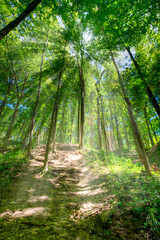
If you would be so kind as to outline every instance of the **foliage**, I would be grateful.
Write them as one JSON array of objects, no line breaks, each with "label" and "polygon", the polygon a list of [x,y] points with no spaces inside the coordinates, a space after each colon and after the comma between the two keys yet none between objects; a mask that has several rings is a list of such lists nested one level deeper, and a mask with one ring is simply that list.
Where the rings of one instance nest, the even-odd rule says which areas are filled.
[{"label": "foliage", "polygon": [[109,195],[107,201],[115,211],[126,211],[131,210],[145,215],[146,219],[145,227],[150,226],[151,230],[156,231],[159,235],[159,228],[160,220],[159,216],[160,212],[160,191],[159,193],[160,185],[160,175],[156,176],[156,172],[151,178],[145,175],[144,168],[139,161],[137,162],[135,158],[131,157],[119,157],[114,153],[110,153],[106,156],[104,152],[100,152],[95,150],[91,150],[87,152],[88,163],[93,169],[93,170],[100,174],[103,181],[102,187]]},{"label": "foliage", "polygon": [[0,153],[0,187],[2,190],[5,186],[6,189],[8,184],[9,185],[12,181],[12,180],[20,170],[22,165],[27,161],[25,156],[26,150],[16,150],[12,149],[14,150],[5,151]]}]

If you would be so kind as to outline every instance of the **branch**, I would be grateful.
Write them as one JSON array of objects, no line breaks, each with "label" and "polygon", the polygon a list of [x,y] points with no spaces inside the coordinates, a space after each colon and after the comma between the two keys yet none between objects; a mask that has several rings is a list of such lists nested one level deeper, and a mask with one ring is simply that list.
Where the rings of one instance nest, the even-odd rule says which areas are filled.
[{"label": "branch", "polygon": [[16,19],[12,21],[2,29],[0,31],[0,40],[4,38],[7,34],[23,21],[26,17],[27,16],[33,11],[42,0],[33,0],[28,6]]}]

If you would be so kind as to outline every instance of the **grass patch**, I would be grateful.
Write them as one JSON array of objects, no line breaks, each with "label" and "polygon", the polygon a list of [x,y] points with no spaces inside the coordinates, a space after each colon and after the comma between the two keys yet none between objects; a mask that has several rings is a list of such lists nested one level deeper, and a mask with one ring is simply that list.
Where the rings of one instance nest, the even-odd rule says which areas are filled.
[{"label": "grass patch", "polygon": [[95,171],[100,175],[103,180],[102,188],[108,193],[108,202],[114,210],[116,214],[116,212],[122,213],[128,211],[132,211],[140,217],[143,215],[145,220],[143,227],[149,227],[151,231],[155,232],[159,237],[160,235],[160,175],[157,174],[157,172],[153,172],[153,176],[151,177],[146,176],[144,169],[140,162],[133,162],[131,158],[124,157],[120,157],[113,153],[109,153],[107,156],[103,151],[91,150],[87,152],[87,164]]},{"label": "grass patch", "polygon": [[0,153],[0,189],[2,189],[5,185],[5,187],[9,184],[10,184],[14,176],[20,171],[22,164],[26,163],[26,159],[25,154],[26,156],[26,151],[21,149],[22,150],[15,150],[5,151]]}]

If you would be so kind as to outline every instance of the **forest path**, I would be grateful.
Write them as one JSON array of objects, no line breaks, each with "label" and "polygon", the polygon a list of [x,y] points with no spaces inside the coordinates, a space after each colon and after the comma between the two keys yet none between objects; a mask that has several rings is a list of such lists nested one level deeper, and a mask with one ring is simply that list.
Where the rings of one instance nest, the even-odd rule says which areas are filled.
[{"label": "forest path", "polygon": [[0,219],[2,219],[2,223],[3,229],[0,230],[0,239],[59,239],[64,240],[99,239],[104,239],[102,233],[93,230],[91,235],[91,231],[88,227],[80,228],[77,222],[81,219],[85,219],[104,209],[108,209],[109,207],[106,201],[106,194],[102,188],[101,189],[102,183],[98,175],[95,176],[86,164],[86,160],[84,154],[80,151],[76,145],[57,144],[57,152],[49,154],[49,170],[47,174],[43,176],[39,175],[39,170],[43,165],[45,150],[45,146],[32,150],[33,157],[30,161],[24,172],[23,172],[17,176],[17,180],[13,185],[13,189],[10,197],[5,199],[0,207]]}]

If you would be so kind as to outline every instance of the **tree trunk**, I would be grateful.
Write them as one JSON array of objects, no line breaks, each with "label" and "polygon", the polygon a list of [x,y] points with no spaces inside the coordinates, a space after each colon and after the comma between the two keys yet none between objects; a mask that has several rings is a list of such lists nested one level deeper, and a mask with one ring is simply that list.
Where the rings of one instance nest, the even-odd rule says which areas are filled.
[{"label": "tree trunk", "polygon": [[97,96],[97,116],[98,120],[97,118],[98,126],[98,149],[101,150],[102,148],[101,132],[101,126],[100,122],[101,124],[100,117],[100,109],[99,96]]},{"label": "tree trunk", "polygon": [[64,130],[63,132],[64,128],[64,119],[66,111],[66,100],[64,100],[63,103],[62,115],[61,119],[60,128],[60,135],[59,140],[61,144],[63,142]]},{"label": "tree trunk", "polygon": [[56,129],[57,123],[58,109],[58,102],[57,100],[55,108],[55,112],[54,123],[52,136],[53,138],[53,144],[52,151],[55,152],[56,150]]},{"label": "tree trunk", "polygon": [[78,116],[77,129],[77,143],[81,142],[80,141],[80,100],[78,100]]},{"label": "tree trunk", "polygon": [[90,142],[92,149],[93,147],[93,90],[91,93],[91,126],[89,127],[91,127],[90,131],[91,135],[91,142]]},{"label": "tree trunk", "polygon": [[[53,147],[54,148],[55,148],[55,144],[56,128],[57,116],[58,110],[58,106],[60,102],[60,85],[62,74],[63,66],[62,69],[60,71],[58,79],[58,85],[56,94],[55,99],[54,107],[53,108],[51,122],[49,130],[48,138],[47,143],[45,155],[44,166],[43,168],[45,172],[48,171],[48,158],[50,147],[50,145],[52,140],[52,138],[54,142],[52,143],[54,144]],[[56,149],[54,149],[52,149],[54,150]]]},{"label": "tree trunk", "polygon": [[110,114],[110,120],[112,135],[111,133],[112,139],[112,150],[115,150],[116,147],[115,138],[114,126],[113,119],[113,115],[111,105],[110,101],[111,102],[110,98],[109,100],[109,104]]},{"label": "tree trunk", "polygon": [[2,39],[12,30],[21,22],[25,19],[25,17],[29,15],[37,6],[41,1],[42,0],[33,0],[28,6],[16,19],[12,21],[2,29],[0,31],[0,40]]},{"label": "tree trunk", "polygon": [[137,142],[140,153],[141,160],[143,163],[145,167],[146,174],[150,176],[151,176],[150,166],[148,158],[146,154],[143,142],[141,138],[141,137],[136,121],[135,121],[131,105],[130,101],[126,93],[124,86],[123,81],[120,74],[119,70],[116,63],[112,52],[110,48],[110,54],[118,76],[119,82],[120,85],[122,90],[125,102],[126,102],[129,115],[132,127],[133,133],[135,137],[136,141]]},{"label": "tree trunk", "polygon": [[130,149],[129,142],[128,135],[125,122],[124,121],[123,115],[122,114],[122,110],[121,106],[119,106],[121,110],[121,116],[124,130],[125,136],[127,147],[128,151]]},{"label": "tree trunk", "polygon": [[80,137],[80,142],[79,146],[81,150],[82,149],[84,145],[84,102],[85,90],[85,86],[83,74],[82,63],[80,67],[80,64],[79,66],[78,57],[77,60],[79,71],[80,84],[81,90],[81,103],[80,101],[81,107],[81,115],[80,130],[81,128]]},{"label": "tree trunk", "polygon": [[73,103],[71,103],[71,128],[70,139],[70,143],[72,143],[73,127],[73,124],[75,112],[75,108]]},{"label": "tree trunk", "polygon": [[146,108],[145,106],[144,108],[144,115],[147,127],[148,131],[149,137],[152,147],[154,146],[154,143],[150,129],[148,119]]},{"label": "tree trunk", "polygon": [[32,119],[30,125],[31,126],[30,129],[29,139],[28,154],[28,158],[31,154],[32,146],[33,132],[35,123],[36,113],[37,115],[37,110],[39,102],[41,92],[41,88],[42,74],[43,61],[44,57],[44,53],[47,46],[48,41],[48,37],[49,31],[48,29],[47,35],[47,39],[44,45],[44,47],[42,51],[42,55],[40,68],[40,72],[39,83],[37,97],[34,109],[32,115]]},{"label": "tree trunk", "polygon": [[6,134],[4,138],[4,145],[6,145],[11,135],[12,130],[16,117],[20,103],[22,99],[25,87],[25,86],[27,79],[27,73],[25,76],[25,79],[23,83],[21,94],[19,98],[18,99],[15,109],[13,114],[12,119],[9,126]]},{"label": "tree trunk", "polygon": [[33,136],[34,141],[37,139],[41,132],[41,131],[46,119],[46,116],[43,116],[42,120],[40,124],[41,125],[39,125],[37,130]]},{"label": "tree trunk", "polygon": [[113,99],[114,112],[115,118],[116,128],[116,132],[118,145],[119,155],[121,152],[121,142],[120,138],[119,127],[117,115],[116,111],[114,97]]},{"label": "tree trunk", "polygon": [[160,107],[157,100],[156,99],[153,94],[150,88],[146,82],[144,78],[140,68],[139,67],[139,66],[132,53],[131,52],[129,47],[125,47],[127,51],[130,56],[131,60],[133,61],[135,68],[136,68],[139,75],[142,80],[143,83],[146,89],[147,94],[149,99],[158,115],[160,118]]},{"label": "tree trunk", "polygon": [[0,118],[2,121],[1,116],[6,103],[8,96],[10,93],[14,84],[15,75],[14,77],[13,75],[11,82],[9,84],[7,92],[3,101],[0,107]]}]

